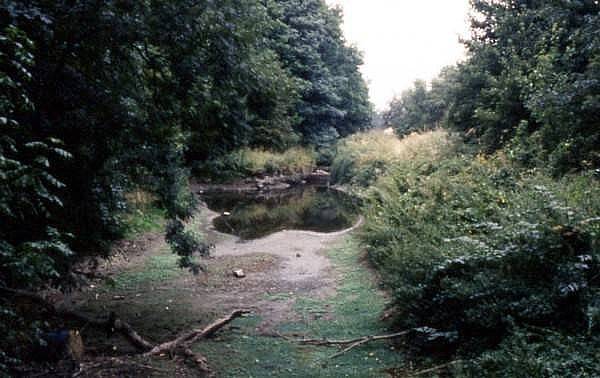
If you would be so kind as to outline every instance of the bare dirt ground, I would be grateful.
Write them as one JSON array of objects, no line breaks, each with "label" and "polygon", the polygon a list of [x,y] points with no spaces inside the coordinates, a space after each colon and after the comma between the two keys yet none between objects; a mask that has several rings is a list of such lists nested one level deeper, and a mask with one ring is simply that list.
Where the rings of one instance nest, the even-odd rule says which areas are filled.
[{"label": "bare dirt ground", "polygon": [[[67,298],[74,308],[99,315],[114,311],[147,338],[156,342],[164,341],[185,330],[202,325],[235,309],[250,309],[256,319],[261,319],[253,328],[254,335],[272,336],[278,334],[278,325],[299,320],[300,315],[293,308],[297,298],[325,299],[335,295],[337,280],[326,252],[362,223],[362,219],[353,228],[339,232],[327,234],[313,232],[285,230],[257,240],[243,241],[234,236],[217,232],[212,226],[212,219],[218,215],[202,205],[193,225],[215,246],[211,257],[205,260],[205,272],[195,275],[176,267],[177,257],[173,255],[160,234],[145,234],[133,241],[123,242],[118,245],[119,251],[114,258],[102,264],[97,271],[103,278],[89,284],[85,289]],[[123,341],[92,334],[89,338],[95,345],[90,351],[91,356],[119,355],[134,351]],[[169,366],[168,371],[179,376],[194,376],[193,372]],[[238,269],[244,270],[245,277],[237,278],[232,272]]]}]

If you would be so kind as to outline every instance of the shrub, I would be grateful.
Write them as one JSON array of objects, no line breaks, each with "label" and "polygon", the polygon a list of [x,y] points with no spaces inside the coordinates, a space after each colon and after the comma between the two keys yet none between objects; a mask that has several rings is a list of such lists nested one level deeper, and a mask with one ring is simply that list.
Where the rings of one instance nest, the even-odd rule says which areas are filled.
[{"label": "shrub", "polygon": [[599,226],[600,186],[592,174],[575,175],[556,181],[535,171],[522,171],[510,165],[502,155],[491,158],[464,156],[437,163],[397,164],[391,174],[371,189],[366,207],[367,221],[362,237],[372,260],[383,273],[385,281],[393,291],[397,328],[418,328],[411,344],[417,352],[435,352],[471,355],[510,341],[516,327],[541,327],[584,338],[598,327],[598,304],[596,298],[600,288]]},{"label": "shrub", "polygon": [[498,350],[485,352],[480,356],[466,363],[464,367],[456,371],[455,375],[465,377],[480,377],[484,376],[501,377],[545,378],[580,377],[595,377],[600,376],[600,361],[599,356],[600,340],[581,336],[565,336],[558,333],[541,329],[516,329],[514,335],[502,343]]}]

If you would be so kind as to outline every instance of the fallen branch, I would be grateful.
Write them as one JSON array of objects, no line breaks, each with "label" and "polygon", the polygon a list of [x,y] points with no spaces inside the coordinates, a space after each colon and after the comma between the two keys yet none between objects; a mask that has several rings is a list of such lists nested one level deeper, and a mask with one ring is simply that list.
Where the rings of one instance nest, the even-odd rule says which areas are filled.
[{"label": "fallen branch", "polygon": [[173,340],[155,346],[148,352],[144,355],[149,356],[158,355],[167,353],[172,354],[175,349],[180,348],[189,349],[190,346],[198,340],[212,336],[220,329],[235,319],[251,312],[247,310],[235,310],[229,315],[223,318],[217,320],[202,329],[197,329],[187,332]]},{"label": "fallen branch", "polygon": [[228,316],[218,319],[204,328],[189,331],[170,341],[157,345],[148,341],[141,336],[127,323],[121,320],[112,312],[106,320],[92,318],[80,313],[59,307],[45,299],[43,296],[31,292],[0,286],[0,293],[31,300],[47,310],[57,316],[70,318],[89,325],[121,334],[132,345],[141,352],[144,352],[143,356],[148,357],[156,356],[166,354],[173,357],[177,353],[188,359],[192,359],[198,368],[206,373],[210,371],[207,361],[202,355],[192,352],[191,345],[197,341],[212,336],[222,328],[236,319],[252,311],[246,310],[235,310]]},{"label": "fallen branch", "polygon": [[301,344],[321,346],[340,345],[345,345],[348,346],[341,351],[330,356],[331,359],[338,357],[359,346],[373,341],[391,339],[402,337],[412,332],[412,330],[407,330],[399,332],[390,334],[380,335],[370,335],[352,339],[342,340],[314,339],[304,339],[298,340]]}]

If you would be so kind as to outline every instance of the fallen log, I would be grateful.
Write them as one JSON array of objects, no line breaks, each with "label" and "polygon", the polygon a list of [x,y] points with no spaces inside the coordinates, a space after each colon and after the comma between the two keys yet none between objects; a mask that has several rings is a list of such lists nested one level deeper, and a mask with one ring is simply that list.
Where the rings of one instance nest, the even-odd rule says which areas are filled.
[{"label": "fallen log", "polygon": [[174,350],[181,347],[182,348],[189,349],[190,345],[196,342],[197,340],[207,338],[215,334],[217,331],[225,326],[235,319],[249,313],[249,310],[236,310],[227,316],[216,320],[216,321],[201,329],[196,329],[185,333],[173,340],[155,346],[145,355],[149,356],[158,355],[166,353],[172,354]]}]

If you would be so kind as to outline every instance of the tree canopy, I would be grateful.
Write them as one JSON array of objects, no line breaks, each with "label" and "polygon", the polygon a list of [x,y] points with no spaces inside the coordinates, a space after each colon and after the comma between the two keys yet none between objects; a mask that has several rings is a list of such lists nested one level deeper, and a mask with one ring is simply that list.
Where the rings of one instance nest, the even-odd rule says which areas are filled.
[{"label": "tree canopy", "polygon": [[473,0],[472,37],[465,42],[469,53],[465,61],[444,71],[429,89],[423,82],[417,82],[414,89],[406,92],[398,99],[392,102],[386,116],[389,123],[393,124],[400,133],[435,127],[443,119],[443,124],[465,132],[488,153],[510,145],[514,156],[529,165],[547,164],[558,174],[572,171],[600,167],[600,157],[597,147],[600,143],[600,104],[598,94],[600,90],[599,72],[600,42],[598,35],[600,6],[597,1],[589,0],[575,1]]}]

